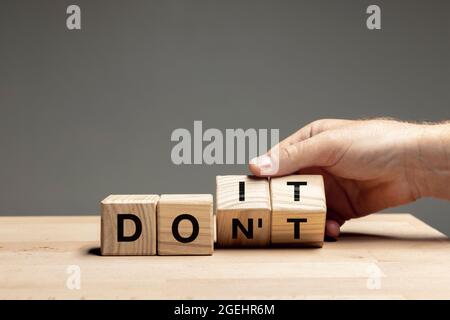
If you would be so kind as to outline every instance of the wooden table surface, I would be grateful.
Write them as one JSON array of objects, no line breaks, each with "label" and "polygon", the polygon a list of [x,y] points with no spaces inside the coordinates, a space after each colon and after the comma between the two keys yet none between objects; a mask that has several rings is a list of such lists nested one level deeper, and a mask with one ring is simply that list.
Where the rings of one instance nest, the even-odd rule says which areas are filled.
[{"label": "wooden table surface", "polygon": [[[100,217],[0,217],[0,299],[200,299],[258,299],[279,298],[284,299],[321,298],[382,298],[405,299],[428,298],[450,298],[450,242],[447,237],[409,214],[378,214],[346,223],[343,235],[339,241],[326,243],[322,249],[216,249],[213,256],[164,257],[160,256],[134,257],[103,257],[98,255],[100,228]],[[81,289],[66,286],[68,278],[73,281],[72,265],[79,266]]]}]

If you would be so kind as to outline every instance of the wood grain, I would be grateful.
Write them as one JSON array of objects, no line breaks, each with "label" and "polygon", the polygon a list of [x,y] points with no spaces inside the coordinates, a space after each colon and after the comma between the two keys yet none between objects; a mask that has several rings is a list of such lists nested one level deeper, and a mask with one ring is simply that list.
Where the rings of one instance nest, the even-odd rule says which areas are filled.
[{"label": "wood grain", "polygon": [[[272,244],[277,245],[298,246],[314,246],[321,247],[323,244],[326,216],[326,202],[324,188],[323,177],[319,175],[292,175],[283,177],[273,178],[270,181],[270,185],[272,204],[272,217],[271,240]],[[294,239],[294,224],[286,220],[295,218],[306,219],[307,222],[300,223],[300,238]],[[306,182],[307,185],[299,187],[299,201],[295,201],[294,196],[294,186],[287,183],[298,181]]]},{"label": "wood grain", "polygon": [[[251,177],[243,175],[232,175],[228,176],[216,176],[216,196],[217,238],[218,246],[227,247],[245,247],[268,246],[270,243],[270,232],[271,210],[269,184],[267,179]],[[234,239],[232,236],[232,220],[237,218],[248,231],[249,227],[249,219],[252,219],[253,227],[253,236],[250,240],[242,231],[238,230]],[[245,182],[245,200],[241,201],[239,195],[239,182]]]},{"label": "wood grain", "polygon": [[[178,195],[162,195],[158,205],[158,255],[213,255],[214,235],[213,204],[212,194],[192,194]],[[182,243],[175,238],[172,231],[172,226],[175,218],[182,214],[188,214],[193,216],[198,221],[199,229],[199,233],[195,240],[188,243]],[[178,230],[181,237],[188,238],[193,234],[193,223],[188,220],[182,220],[178,226]]]},{"label": "wood grain", "polygon": [[[403,214],[377,214],[347,222],[342,229],[342,235],[337,242],[325,242],[322,249],[267,248],[249,249],[216,249],[213,256],[131,256],[127,257],[101,256],[97,253],[100,243],[100,216],[44,217],[0,217],[0,299],[227,299],[442,299],[450,299],[450,239],[411,215]],[[69,275],[67,271],[70,265],[79,266],[81,271],[81,289],[72,291],[66,285]],[[371,289],[368,285],[374,277],[374,271],[379,271],[380,289]]]},{"label": "wood grain", "polygon": [[[156,208],[159,197],[158,195],[110,195],[101,202],[101,251],[103,255],[156,255]],[[141,236],[137,240],[130,242],[119,242],[117,238],[117,214],[133,214],[139,217],[142,225],[142,231]],[[124,235],[131,235],[135,232],[136,228],[135,224],[131,221],[124,221]]]}]

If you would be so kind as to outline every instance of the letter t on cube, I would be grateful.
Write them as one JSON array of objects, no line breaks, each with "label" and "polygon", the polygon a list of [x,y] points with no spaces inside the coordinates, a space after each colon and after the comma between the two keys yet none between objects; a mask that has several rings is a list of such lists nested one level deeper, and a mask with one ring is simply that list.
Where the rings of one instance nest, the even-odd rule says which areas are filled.
[{"label": "letter t on cube", "polygon": [[326,204],[323,177],[320,175],[292,175],[284,177],[271,178],[270,185],[272,204],[271,242],[275,245],[298,246],[309,246],[322,247],[323,243],[326,217]]}]

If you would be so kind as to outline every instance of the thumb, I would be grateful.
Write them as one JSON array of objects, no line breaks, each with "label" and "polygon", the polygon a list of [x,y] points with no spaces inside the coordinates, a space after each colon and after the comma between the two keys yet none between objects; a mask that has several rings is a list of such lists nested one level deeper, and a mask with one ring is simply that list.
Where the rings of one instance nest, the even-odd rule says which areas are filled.
[{"label": "thumb", "polygon": [[304,168],[315,167],[331,166],[336,163],[339,158],[339,154],[343,154],[339,150],[339,141],[326,132],[324,132],[308,139],[284,146],[277,145],[266,154],[259,157],[255,158],[250,161],[250,169],[252,173],[258,176],[278,176],[290,174]]}]

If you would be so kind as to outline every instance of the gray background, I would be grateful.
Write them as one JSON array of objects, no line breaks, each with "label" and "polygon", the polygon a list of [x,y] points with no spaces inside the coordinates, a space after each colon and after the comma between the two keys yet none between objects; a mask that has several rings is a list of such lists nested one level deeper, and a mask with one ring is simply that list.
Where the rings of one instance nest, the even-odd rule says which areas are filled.
[{"label": "gray background", "polygon": [[[171,144],[170,135],[175,128],[192,128],[194,120],[203,120],[204,128],[279,128],[282,138],[314,119],[326,117],[350,118],[388,116],[409,120],[450,120],[450,1],[279,1],[246,0],[76,1],[2,1],[0,6],[0,215],[53,215],[98,214],[98,200],[111,193],[214,193],[215,174],[246,173],[246,166],[174,166],[170,159]],[[389,210],[410,212],[450,235],[449,202],[426,199],[405,207]],[[382,31],[368,31],[365,26],[365,10],[370,3],[382,6]],[[74,2],[82,8],[82,31],[66,30],[66,7]]]}]

